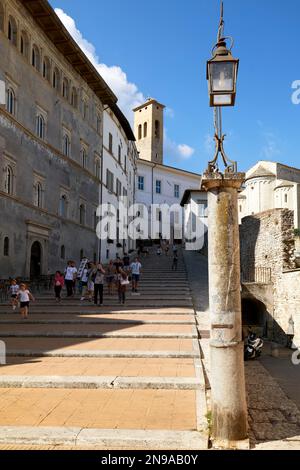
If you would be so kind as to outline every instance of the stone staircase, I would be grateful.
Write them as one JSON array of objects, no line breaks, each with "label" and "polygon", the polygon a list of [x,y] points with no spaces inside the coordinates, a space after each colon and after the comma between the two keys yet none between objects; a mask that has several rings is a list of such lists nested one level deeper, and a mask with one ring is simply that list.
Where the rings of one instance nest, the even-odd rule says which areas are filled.
[{"label": "stone staircase", "polygon": [[200,356],[197,323],[182,253],[179,252],[178,271],[171,272],[172,256],[158,256],[154,254],[142,259],[143,271],[138,295],[131,293],[129,289],[125,306],[119,306],[117,292],[112,297],[105,292],[103,307],[96,307],[87,301],[82,302],[78,299],[65,299],[57,306],[51,293],[43,294],[31,305],[29,320],[22,320],[18,313],[14,313],[5,305],[0,305],[0,339],[6,343],[7,353],[7,366],[0,366],[0,444],[22,446],[26,445],[55,447],[111,449],[206,449],[208,444],[206,417],[205,381]]}]

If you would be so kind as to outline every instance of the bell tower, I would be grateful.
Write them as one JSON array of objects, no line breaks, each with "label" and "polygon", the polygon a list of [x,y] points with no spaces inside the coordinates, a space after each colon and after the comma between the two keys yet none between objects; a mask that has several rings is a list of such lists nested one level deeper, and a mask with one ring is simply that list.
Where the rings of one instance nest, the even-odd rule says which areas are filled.
[{"label": "bell tower", "polygon": [[164,129],[163,116],[165,106],[156,101],[155,99],[149,98],[145,103],[134,109],[134,130],[137,148],[140,153],[140,158],[156,163],[163,164],[163,133]]}]

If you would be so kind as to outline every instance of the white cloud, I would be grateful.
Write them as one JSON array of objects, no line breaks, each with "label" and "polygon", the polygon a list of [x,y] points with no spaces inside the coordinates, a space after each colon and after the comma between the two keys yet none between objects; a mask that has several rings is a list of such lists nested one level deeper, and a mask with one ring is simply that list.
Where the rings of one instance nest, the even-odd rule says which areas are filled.
[{"label": "white cloud", "polygon": [[[79,31],[73,18],[68,15],[59,7],[54,10],[70,34],[94,66],[116,95],[118,99],[118,105],[132,124],[133,118],[132,109],[146,101],[144,94],[139,90],[136,84],[129,82],[126,73],[118,66],[111,66],[101,63],[96,51],[95,46],[83,37],[82,33]],[[194,153],[194,149],[188,145],[184,144],[177,144],[168,138],[165,132],[165,151],[168,156],[174,158],[176,161],[189,159]],[[166,108],[166,116],[173,118],[175,114],[173,108]]]},{"label": "white cloud", "polygon": [[195,151],[193,148],[188,145],[184,144],[178,144],[176,143],[167,136],[166,130],[165,129],[164,136],[164,151],[165,155],[169,157],[169,159],[173,159],[175,161],[187,160],[192,157]]},{"label": "white cloud", "polygon": [[73,18],[68,15],[59,7],[54,10],[68,31],[91,62],[95,67],[99,73],[112,89],[118,98],[118,104],[127,117],[132,121],[132,109],[141,104],[146,100],[142,92],[140,92],[135,84],[128,81],[126,73],[118,66],[108,66],[105,64],[101,63],[95,49],[94,45],[85,39],[82,34],[77,28],[76,24]]}]

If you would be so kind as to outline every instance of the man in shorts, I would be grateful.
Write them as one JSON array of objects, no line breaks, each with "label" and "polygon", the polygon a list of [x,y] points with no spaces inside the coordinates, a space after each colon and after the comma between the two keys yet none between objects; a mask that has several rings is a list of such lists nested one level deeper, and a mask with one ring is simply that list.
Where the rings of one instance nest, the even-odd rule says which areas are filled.
[{"label": "man in shorts", "polygon": [[138,285],[140,278],[141,271],[142,267],[141,263],[140,263],[138,258],[135,258],[135,261],[131,263],[130,268],[132,276],[132,292],[133,292],[137,293]]}]

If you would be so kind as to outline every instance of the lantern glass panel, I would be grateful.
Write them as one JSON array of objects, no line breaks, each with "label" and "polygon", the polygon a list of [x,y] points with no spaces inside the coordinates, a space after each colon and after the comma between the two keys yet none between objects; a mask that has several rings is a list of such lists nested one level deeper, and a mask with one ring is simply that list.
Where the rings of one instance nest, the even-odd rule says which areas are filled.
[{"label": "lantern glass panel", "polygon": [[232,105],[232,95],[228,94],[220,95],[213,95],[213,106],[228,106]]},{"label": "lantern glass panel", "polygon": [[235,67],[235,64],[232,62],[214,62],[210,64],[211,82],[212,92],[220,92],[224,91],[230,92],[234,92]]}]

